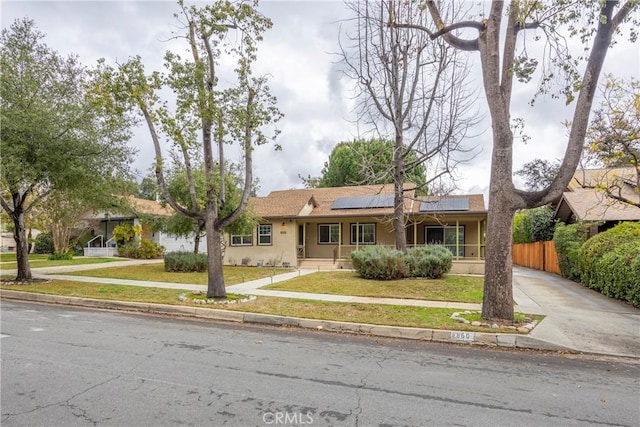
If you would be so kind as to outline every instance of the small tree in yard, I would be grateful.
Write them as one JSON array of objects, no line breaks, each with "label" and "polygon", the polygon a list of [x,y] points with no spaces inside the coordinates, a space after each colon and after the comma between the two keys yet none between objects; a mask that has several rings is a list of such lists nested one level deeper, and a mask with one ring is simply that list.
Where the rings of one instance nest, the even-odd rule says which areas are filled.
[{"label": "small tree in yard", "polygon": [[[573,175],[580,160],[592,105],[603,63],[615,36],[627,21],[634,20],[631,30],[632,41],[636,39],[637,17],[633,13],[638,7],[638,1],[568,1],[562,0],[546,3],[538,1],[513,1],[509,2],[493,1],[483,20],[468,20],[452,23],[446,22],[436,1],[426,1],[420,7],[428,11],[434,24],[429,27],[396,20],[389,25],[410,29],[422,29],[433,39],[443,38],[449,45],[461,50],[478,52],[480,56],[484,88],[492,123],[493,146],[487,231],[485,281],[484,285],[483,318],[513,319],[512,258],[512,222],[516,211],[548,204],[560,197]],[[541,63],[539,94],[550,93],[556,84],[568,103],[576,101],[564,157],[557,175],[549,185],[538,191],[517,190],[512,183],[512,171],[514,134],[512,127],[511,109],[514,80],[529,82],[537,71]],[[532,48],[538,39],[546,43],[544,51],[550,55],[540,60],[530,55],[536,51]],[[586,46],[572,52],[565,35],[578,37]],[[458,30],[477,31],[477,38],[464,38]],[[535,38],[524,43],[522,39],[533,31]],[[578,71],[584,63],[583,72]]]},{"label": "small tree in yard", "polygon": [[[272,26],[272,22],[257,11],[257,2],[240,1],[235,3],[221,0],[200,8],[179,2],[180,12],[177,16],[185,32],[177,37],[186,41],[188,57],[172,52],[165,53],[165,64],[169,74],[156,73],[146,74],[140,58],[132,59],[115,70],[104,73],[103,97],[106,104],[116,108],[123,100],[140,112],[148,128],[156,153],[155,174],[164,200],[178,213],[204,223],[207,237],[208,275],[207,298],[226,298],[226,293],[222,268],[222,233],[225,228],[240,218],[247,206],[253,185],[252,154],[255,146],[268,143],[266,128],[282,118],[265,78],[252,77],[252,66],[256,59],[258,42],[262,40],[262,34]],[[166,179],[161,139],[167,139],[180,155],[186,177],[190,202],[188,206],[182,205],[170,194]],[[226,180],[215,177],[227,177],[230,164],[225,157],[225,146],[234,143],[239,145],[244,159],[243,170],[244,180],[237,193],[241,197],[233,201]],[[193,158],[196,152],[204,165],[204,197],[199,201],[194,175]],[[170,89],[175,96],[174,108],[159,99],[160,89]]]}]

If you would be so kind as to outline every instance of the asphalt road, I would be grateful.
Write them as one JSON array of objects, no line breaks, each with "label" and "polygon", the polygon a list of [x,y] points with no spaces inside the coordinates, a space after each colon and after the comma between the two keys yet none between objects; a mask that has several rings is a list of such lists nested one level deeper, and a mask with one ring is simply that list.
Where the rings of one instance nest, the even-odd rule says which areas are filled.
[{"label": "asphalt road", "polygon": [[550,426],[594,425],[635,426],[640,425],[640,364],[615,360],[594,360],[540,353],[506,351],[315,332],[210,323],[3,301],[1,305],[1,426],[81,426],[88,425],[143,426],[189,425],[204,426],[276,426],[280,425],[345,426],[491,425]]}]

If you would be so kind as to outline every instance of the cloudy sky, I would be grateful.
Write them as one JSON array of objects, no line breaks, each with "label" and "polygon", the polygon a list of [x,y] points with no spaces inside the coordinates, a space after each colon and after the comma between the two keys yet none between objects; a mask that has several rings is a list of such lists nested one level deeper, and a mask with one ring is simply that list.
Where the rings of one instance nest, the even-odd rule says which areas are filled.
[{"label": "cloudy sky", "polygon": [[[278,126],[282,132],[278,140],[284,151],[276,153],[272,147],[261,147],[256,151],[254,176],[260,179],[260,195],[265,195],[271,190],[303,187],[298,175],[318,176],[333,147],[339,142],[359,136],[366,130],[354,123],[351,82],[341,76],[335,53],[338,49],[338,29],[341,22],[351,16],[341,1],[263,1],[259,9],[275,23],[260,48],[257,72],[270,75],[271,87],[285,116]],[[103,57],[110,63],[121,62],[132,56],[140,55],[149,70],[160,70],[164,51],[177,47],[169,39],[176,25],[173,15],[178,9],[172,1],[8,1],[3,0],[0,7],[2,28],[7,28],[16,18],[29,17],[35,21],[39,30],[46,34],[45,43],[62,54],[76,53],[83,64],[88,65]],[[526,119],[526,132],[532,139],[526,144],[518,142],[514,150],[514,170],[533,158],[555,159],[561,156],[567,143],[562,121],[570,119],[573,109],[565,106],[563,100],[538,100],[533,108],[528,105],[533,89],[516,87],[514,91],[512,116]],[[469,142],[479,153],[471,162],[457,170],[459,192],[486,192],[489,182],[491,139],[489,119],[486,115],[474,133],[480,134]],[[623,77],[640,76],[640,48],[622,40],[607,55],[605,71]],[[153,155],[152,143],[144,129],[140,129],[131,143],[139,152],[133,167],[143,176],[150,165]],[[480,81],[477,55],[472,54],[476,84]],[[478,107],[485,109],[485,101],[481,93]]]}]

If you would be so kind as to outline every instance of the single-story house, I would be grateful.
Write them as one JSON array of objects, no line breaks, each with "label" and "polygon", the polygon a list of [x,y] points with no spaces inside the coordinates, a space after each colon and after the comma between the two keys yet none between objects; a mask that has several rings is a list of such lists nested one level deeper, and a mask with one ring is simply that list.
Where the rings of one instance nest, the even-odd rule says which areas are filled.
[{"label": "single-story house", "polygon": [[[288,266],[304,268],[351,268],[350,252],[368,245],[380,245],[395,247],[395,239],[392,223],[394,199],[392,184],[273,191],[265,197],[255,197],[250,200],[250,210],[260,221],[250,234],[224,236],[224,263],[228,265]],[[429,244],[443,245],[454,254],[454,272],[483,274],[487,212],[482,194],[419,197],[411,186],[407,185],[405,189],[404,207],[406,216],[405,230],[408,247]],[[142,237],[163,245],[167,251],[192,251],[194,238],[180,238],[161,232],[154,233],[140,218],[148,215],[163,216],[172,215],[172,210],[154,201],[130,197],[129,213],[99,212],[91,216],[95,237],[85,250],[85,255],[98,256],[116,255],[117,250],[112,238],[113,227],[125,222],[141,225],[143,230]],[[200,252],[206,252],[206,237],[200,241]],[[145,215],[134,215],[132,211]]]},{"label": "single-story house", "polygon": [[593,223],[591,235],[605,230],[623,221],[640,221],[640,188],[638,184],[638,177],[636,169],[632,167],[627,168],[587,169],[578,169],[569,184],[566,192],[564,192],[556,208],[555,217],[565,223],[586,222]]},{"label": "single-story house", "polygon": [[93,238],[84,249],[84,256],[117,256],[117,246],[113,238],[113,229],[120,224],[127,223],[141,226],[142,230],[141,238],[153,241],[165,247],[166,251],[176,251],[180,250],[187,251],[192,250],[193,242],[189,247],[189,240],[176,237],[160,232],[154,232],[149,224],[141,218],[155,216],[170,216],[174,213],[170,208],[164,206],[156,201],[137,198],[130,195],[124,207],[116,207],[112,209],[88,214],[85,220],[93,231]]},{"label": "single-story house", "polygon": [[[381,245],[395,247],[394,231],[392,226],[393,208],[393,184],[274,191],[265,197],[258,197],[251,200],[251,211],[260,218],[260,223],[250,235],[228,235],[224,258],[225,264],[273,265],[298,266],[302,268],[351,268],[350,254],[353,250],[369,245]],[[419,197],[412,188],[406,185],[404,203],[406,218],[405,230],[408,247],[429,244],[440,244],[446,246],[454,255],[454,271],[484,273],[485,234],[487,214],[483,194],[467,195]]]}]

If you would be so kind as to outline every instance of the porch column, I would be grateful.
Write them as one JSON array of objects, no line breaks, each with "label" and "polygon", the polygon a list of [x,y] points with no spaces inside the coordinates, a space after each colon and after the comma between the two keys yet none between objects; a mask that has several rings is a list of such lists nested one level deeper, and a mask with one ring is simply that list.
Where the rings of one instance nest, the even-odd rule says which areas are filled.
[{"label": "porch column", "polygon": [[338,252],[338,258],[340,259],[342,258],[341,254],[342,238],[342,228],[343,224],[344,223],[340,222],[339,229],[339,233]]},{"label": "porch column", "polygon": [[[413,235],[414,249],[417,245],[417,227],[418,223],[414,221],[413,226]],[[426,244],[426,241],[425,242]]]},{"label": "porch column", "polygon": [[481,220],[478,220],[477,223],[478,228],[477,231],[478,231],[477,236],[477,259],[481,259]]},{"label": "porch column", "polygon": [[356,222],[356,250],[358,250],[359,246],[359,236],[360,238],[359,222]]},{"label": "porch column", "polygon": [[456,258],[458,259],[460,258],[459,251],[459,221],[460,220],[456,219]]}]

